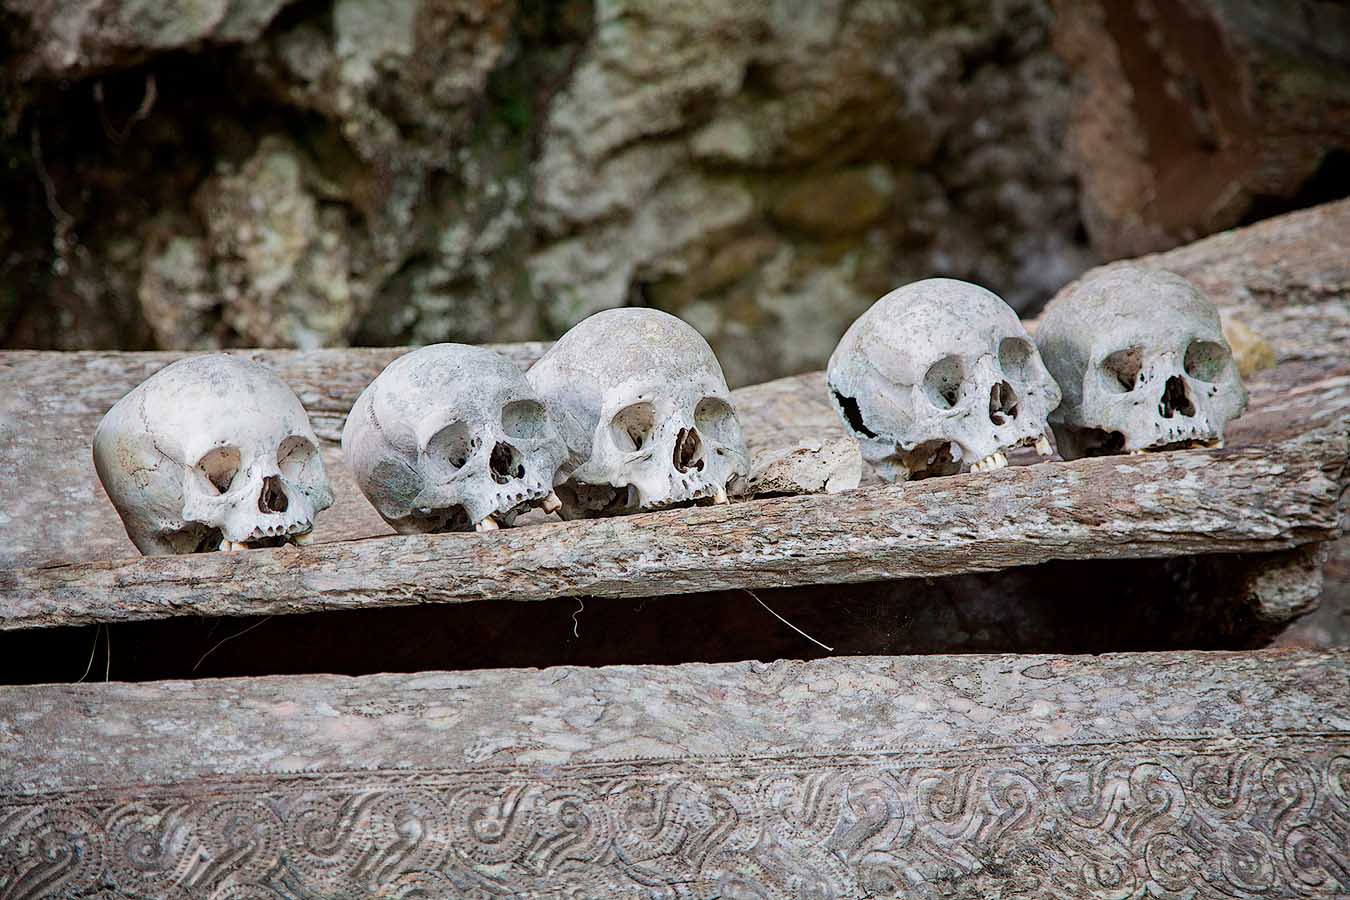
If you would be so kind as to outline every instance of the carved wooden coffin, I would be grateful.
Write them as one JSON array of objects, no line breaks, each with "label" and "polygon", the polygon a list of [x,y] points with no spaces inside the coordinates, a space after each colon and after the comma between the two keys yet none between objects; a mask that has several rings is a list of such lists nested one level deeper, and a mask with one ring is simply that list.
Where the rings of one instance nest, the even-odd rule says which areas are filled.
[{"label": "carved wooden coffin", "polygon": [[0,897],[585,897],[624,898],[1343,897],[1350,893],[1350,655],[1339,653],[1149,654],[1094,657],[998,656],[868,658],[707,666],[570,668],[338,678],[313,677],[10,688],[0,693],[0,748],[8,771],[0,790]]}]

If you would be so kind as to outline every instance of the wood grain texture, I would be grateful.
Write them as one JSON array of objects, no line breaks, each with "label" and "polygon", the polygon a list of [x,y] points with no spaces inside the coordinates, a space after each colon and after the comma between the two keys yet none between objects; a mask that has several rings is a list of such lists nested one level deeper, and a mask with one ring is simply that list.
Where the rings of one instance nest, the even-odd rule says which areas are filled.
[{"label": "wood grain texture", "polygon": [[0,781],[0,892],[3,896],[306,897],[482,896],[648,898],[1239,896],[1327,898],[1350,893],[1350,715],[1350,657],[1345,653],[909,657],[666,667],[565,668],[342,678],[308,677],[0,688],[0,740],[8,765]]}]

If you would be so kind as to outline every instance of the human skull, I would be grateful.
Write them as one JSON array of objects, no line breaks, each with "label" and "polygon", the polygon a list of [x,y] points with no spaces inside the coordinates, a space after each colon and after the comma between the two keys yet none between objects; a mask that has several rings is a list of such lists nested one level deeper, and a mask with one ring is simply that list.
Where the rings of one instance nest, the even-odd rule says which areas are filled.
[{"label": "human skull", "polygon": [[332,505],[333,496],[327,480],[317,440],[305,410],[291,389],[266,367],[235,355],[214,354],[183,359],[162,369],[118,401],[95,429],[93,452],[96,471],[135,545],[145,555],[163,555],[308,543],[317,513]]},{"label": "human skull", "polygon": [[418,349],[395,360],[361,393],[347,419],[342,438],[344,457],[361,489],[381,516],[401,534],[477,529],[481,531],[512,524],[517,515],[539,505],[554,511],[559,503],[552,492],[555,475],[566,456],[566,446],[543,404],[515,365],[493,350],[458,344],[439,344]]},{"label": "human skull", "polygon": [[883,478],[892,481],[953,474],[965,467],[981,471],[1007,466],[1006,450],[1030,444],[1044,457],[1052,452],[1046,436],[1046,414],[1059,403],[1060,393],[1016,314],[1003,300],[981,287],[953,279],[935,278],[904,285],[881,298],[850,326],[831,356],[826,374],[830,400],[849,432],[859,441],[863,456]]},{"label": "human skull", "polygon": [[602,516],[663,508],[694,501],[726,502],[729,482],[748,475],[748,460],[741,431],[721,367],[705,340],[690,325],[666,313],[640,307],[597,312],[567,332],[527,373],[527,378],[557,417],[570,451],[566,481],[558,487],[565,518]]},{"label": "human skull", "polygon": [[1213,302],[1184,278],[1168,271],[1121,263],[1094,272],[1073,285],[1048,305],[1037,332],[1037,343],[1048,367],[1063,389],[1064,403],[1049,417],[1064,457],[1222,445],[1226,423],[1245,409],[1247,396]]}]

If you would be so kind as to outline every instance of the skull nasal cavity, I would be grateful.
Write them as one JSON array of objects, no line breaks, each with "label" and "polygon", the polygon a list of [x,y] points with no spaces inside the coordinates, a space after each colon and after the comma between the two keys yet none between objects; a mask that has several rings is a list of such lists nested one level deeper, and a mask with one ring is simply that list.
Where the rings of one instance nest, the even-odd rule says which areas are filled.
[{"label": "skull nasal cavity", "polygon": [[989,406],[989,416],[994,425],[1002,425],[1018,416],[1017,396],[1011,385],[1006,381],[1000,381],[991,387]]},{"label": "skull nasal cavity", "polygon": [[268,476],[264,480],[261,492],[258,501],[259,512],[266,514],[282,513],[288,509],[288,500],[281,479],[277,476]]},{"label": "skull nasal cavity", "polygon": [[691,469],[703,470],[703,450],[702,443],[697,431],[691,428],[682,428],[678,434],[673,455],[673,463],[678,472],[686,472]]},{"label": "skull nasal cavity", "polygon": [[1159,414],[1166,419],[1178,414],[1185,417],[1189,417],[1195,415],[1195,408],[1190,398],[1189,392],[1185,382],[1180,376],[1174,375],[1167,379],[1159,406]]},{"label": "skull nasal cavity", "polygon": [[524,478],[524,468],[520,453],[510,444],[503,442],[498,442],[494,447],[490,456],[490,470],[495,481],[500,484],[504,484],[514,478]]}]

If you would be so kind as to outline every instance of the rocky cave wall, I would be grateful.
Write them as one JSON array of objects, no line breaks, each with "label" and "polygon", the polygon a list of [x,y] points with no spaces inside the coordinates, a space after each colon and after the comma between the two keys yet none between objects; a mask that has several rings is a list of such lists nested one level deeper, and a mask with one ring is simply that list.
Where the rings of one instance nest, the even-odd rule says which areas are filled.
[{"label": "rocky cave wall", "polygon": [[[1138,29],[1094,3],[1067,5],[1057,18],[1042,0],[517,0],[0,0],[0,342],[12,348],[192,348],[501,341],[552,337],[595,310],[628,303],[680,314],[708,336],[736,384],[819,367],[848,323],[890,286],[935,273],[976,280],[1029,310],[1100,256],[1182,240],[1195,225],[1121,229],[1148,212],[1131,203],[1155,158],[1133,153],[1155,123],[1138,118],[1116,81],[1157,77],[1121,39]],[[1335,116],[1299,146],[1299,165],[1273,193],[1296,194],[1347,129]],[[1226,227],[1242,218],[1263,182],[1197,227]],[[1154,17],[1153,50],[1165,56],[1170,19]],[[1266,57],[1234,53],[1232,80]],[[1101,115],[1122,126],[1116,147]]]}]

